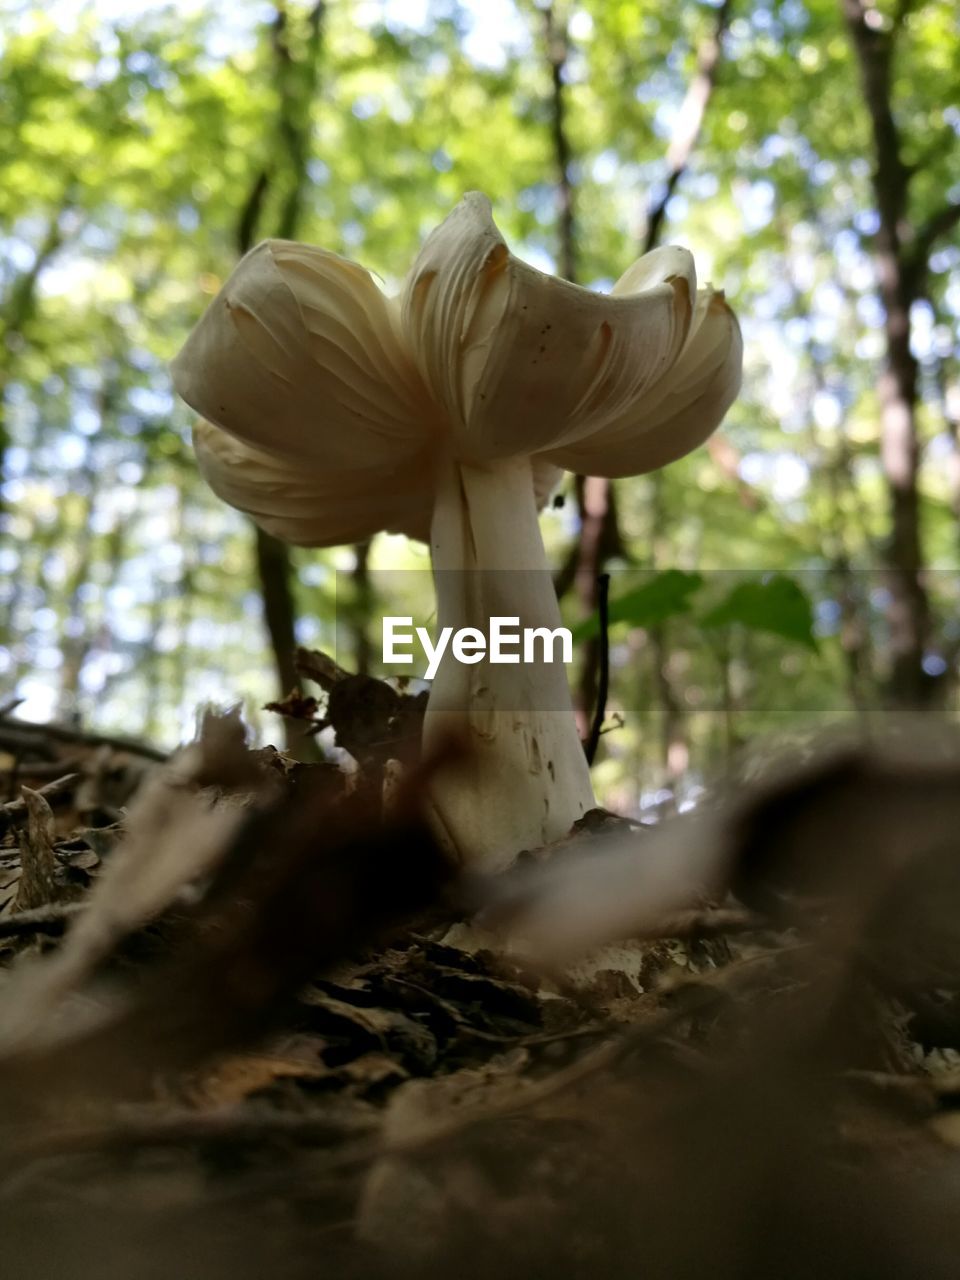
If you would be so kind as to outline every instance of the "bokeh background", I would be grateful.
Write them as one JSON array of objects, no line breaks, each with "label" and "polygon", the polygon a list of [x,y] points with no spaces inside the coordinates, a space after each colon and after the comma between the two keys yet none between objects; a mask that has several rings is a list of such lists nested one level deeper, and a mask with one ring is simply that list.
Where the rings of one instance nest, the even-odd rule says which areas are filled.
[{"label": "bokeh background", "polygon": [[294,682],[293,643],[337,648],[340,661],[363,670],[379,642],[378,574],[427,567],[426,550],[397,537],[323,552],[287,550],[220,503],[199,480],[190,448],[191,413],[172,394],[167,364],[244,249],[268,234],[308,240],[360,260],[396,289],[424,236],[470,188],[486,191],[513,249],[535,265],[603,290],[649,245],[677,241],[693,250],[702,277],[724,287],[741,319],[747,353],[743,394],[711,444],[663,473],[614,484],[570,476],[542,523],[566,614],[584,638],[573,682],[585,721],[595,702],[595,645],[589,637],[600,571],[611,569],[613,683],[596,777],[604,797],[627,808],[690,802],[707,773],[754,736],[894,708],[953,714],[957,704],[960,584],[960,20],[952,0],[682,0],[666,5],[645,0],[356,0],[154,4],[146,0],[2,2],[0,6],[0,685],[6,710],[28,720],[58,719],[172,746],[191,734],[199,704],[241,702],[260,740],[279,742],[291,728],[260,707]]}]

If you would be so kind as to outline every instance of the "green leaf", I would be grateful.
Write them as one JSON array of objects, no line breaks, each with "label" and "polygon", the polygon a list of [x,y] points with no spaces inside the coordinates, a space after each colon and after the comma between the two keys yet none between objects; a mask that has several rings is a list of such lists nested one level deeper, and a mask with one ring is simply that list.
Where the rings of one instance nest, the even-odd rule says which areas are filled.
[{"label": "green leaf", "polygon": [[813,633],[813,610],[809,597],[793,578],[778,573],[765,581],[740,583],[731,589],[727,596],[699,620],[704,629],[716,629],[737,623],[750,631],[775,635],[817,651],[818,645]]},{"label": "green leaf", "polygon": [[[609,625],[625,622],[635,627],[652,627],[673,616],[690,612],[690,597],[703,586],[701,574],[676,570],[665,570],[617,599],[610,601],[608,611]],[[599,634],[599,617],[595,614],[571,630],[574,644]]]}]

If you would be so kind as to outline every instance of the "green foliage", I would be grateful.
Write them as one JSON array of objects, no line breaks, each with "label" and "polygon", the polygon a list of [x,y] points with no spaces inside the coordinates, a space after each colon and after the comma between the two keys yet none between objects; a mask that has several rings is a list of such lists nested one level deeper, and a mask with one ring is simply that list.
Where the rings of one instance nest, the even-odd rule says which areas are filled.
[{"label": "green foliage", "polygon": [[[633,627],[648,628],[658,626],[670,618],[689,613],[692,605],[690,597],[699,591],[705,582],[701,574],[669,569],[655,575],[648,581],[610,601],[608,608],[608,621],[611,628],[618,623],[626,623]],[[576,642],[598,635],[600,618],[595,614],[572,630]]]},{"label": "green foliage", "polygon": [[777,636],[816,651],[817,643],[813,633],[814,618],[812,605],[808,596],[794,579],[782,574],[776,574],[764,581],[737,583],[727,595],[699,618],[699,626],[706,630],[720,630],[736,625],[752,632]]}]

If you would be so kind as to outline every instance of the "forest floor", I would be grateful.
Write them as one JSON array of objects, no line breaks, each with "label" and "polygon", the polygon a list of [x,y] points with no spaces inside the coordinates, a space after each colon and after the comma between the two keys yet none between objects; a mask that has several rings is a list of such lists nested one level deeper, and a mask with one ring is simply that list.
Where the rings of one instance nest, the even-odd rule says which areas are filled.
[{"label": "forest floor", "polygon": [[[146,747],[0,717],[0,936],[4,965],[0,1001],[0,1268],[5,1277],[356,1277],[452,1275],[458,1277],[954,1277],[960,1236],[960,750],[938,734],[897,753],[852,743],[819,747],[658,829],[641,828],[596,811],[561,845],[524,854],[516,871],[493,882],[452,872],[419,816],[423,779],[414,760],[382,815],[383,768],[409,738],[417,709],[355,682],[335,726],[362,762],[357,774],[248,747],[236,716],[208,717],[198,742],[169,761]],[[285,710],[308,720],[317,709],[305,703]]]}]

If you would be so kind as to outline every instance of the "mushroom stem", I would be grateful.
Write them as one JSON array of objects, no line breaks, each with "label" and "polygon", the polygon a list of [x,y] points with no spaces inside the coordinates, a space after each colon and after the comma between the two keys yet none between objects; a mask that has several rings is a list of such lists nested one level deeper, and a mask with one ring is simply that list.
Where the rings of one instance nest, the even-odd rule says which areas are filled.
[{"label": "mushroom stem", "polygon": [[[463,766],[442,772],[434,784],[430,803],[442,840],[461,861],[493,871],[509,865],[522,848],[534,848],[559,838],[595,803],[587,764],[576,727],[559,638],[553,647],[554,662],[545,662],[542,641],[536,643],[536,662],[524,662],[523,642],[509,649],[520,661],[496,665],[487,658],[468,666],[447,652],[431,689],[424,727],[424,748],[428,755],[456,738],[468,751]],[[437,628],[476,628],[489,637],[491,617],[515,619],[507,629],[511,633],[539,627],[551,632],[563,625],[540,533],[530,458],[518,457],[482,463],[463,463],[447,457],[440,463],[431,531],[431,547],[438,606]]]}]

